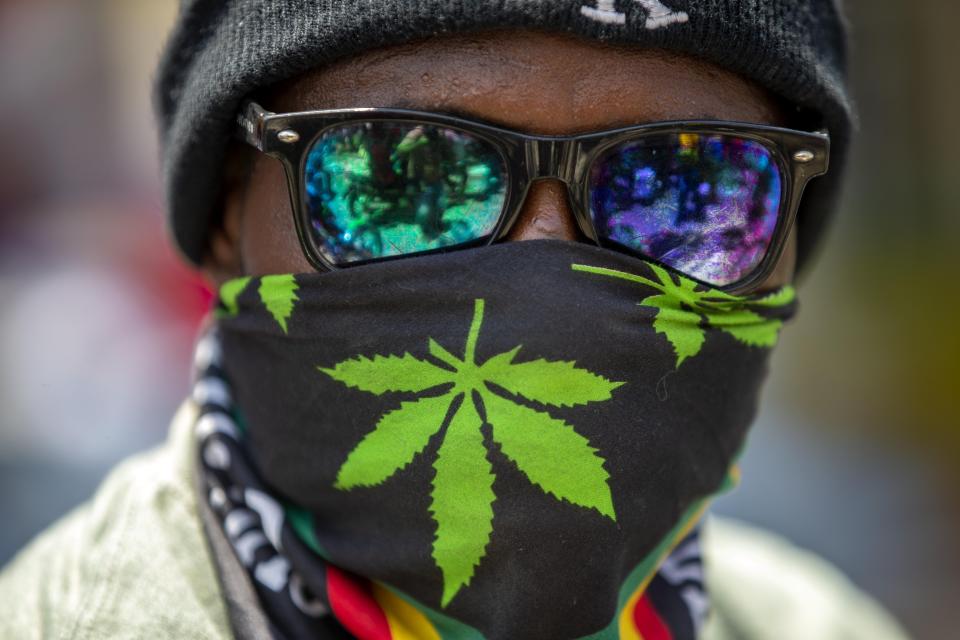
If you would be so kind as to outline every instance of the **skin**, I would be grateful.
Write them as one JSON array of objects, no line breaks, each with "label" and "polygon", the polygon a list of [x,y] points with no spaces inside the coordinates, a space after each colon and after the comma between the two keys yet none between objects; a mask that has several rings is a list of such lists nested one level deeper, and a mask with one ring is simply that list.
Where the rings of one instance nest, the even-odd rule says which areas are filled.
[{"label": "skin", "polygon": [[[572,134],[666,120],[707,119],[786,125],[785,108],[774,96],[750,81],[710,63],[668,52],[615,47],[567,36],[520,31],[500,31],[474,35],[448,37],[370,51],[298,77],[256,97],[268,110],[280,112],[357,107],[397,107],[457,114],[523,132],[551,135]],[[311,272],[297,239],[283,170],[279,161],[240,145],[229,152],[220,221],[213,230],[203,270],[214,287],[235,276]],[[543,180],[532,184],[520,216],[507,241],[546,239],[585,241],[568,207],[565,184],[555,180]],[[777,267],[760,290],[774,290],[792,281],[796,261],[795,240],[792,236]]]}]

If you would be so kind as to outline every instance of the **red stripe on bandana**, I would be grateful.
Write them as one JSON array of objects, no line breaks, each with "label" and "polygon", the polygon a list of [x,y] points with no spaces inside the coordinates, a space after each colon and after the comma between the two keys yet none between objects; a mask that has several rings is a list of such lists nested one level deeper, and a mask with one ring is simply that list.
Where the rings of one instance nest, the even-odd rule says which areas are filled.
[{"label": "red stripe on bandana", "polygon": [[657,613],[645,594],[643,597],[638,600],[633,612],[633,616],[634,622],[643,640],[673,640],[673,635],[663,620]]},{"label": "red stripe on bandana", "polygon": [[327,592],[331,608],[337,619],[346,630],[359,640],[391,640],[392,636],[386,616],[374,598],[367,583],[328,564],[326,568]]}]

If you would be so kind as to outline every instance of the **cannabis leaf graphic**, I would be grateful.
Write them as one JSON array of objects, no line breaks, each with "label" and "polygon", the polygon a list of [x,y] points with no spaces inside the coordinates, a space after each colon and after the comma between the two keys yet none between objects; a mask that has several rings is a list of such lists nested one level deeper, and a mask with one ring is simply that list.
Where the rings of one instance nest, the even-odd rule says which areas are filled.
[{"label": "cannabis leaf graphic", "polygon": [[337,475],[335,487],[344,490],[380,485],[410,463],[446,425],[435,461],[430,510],[437,526],[432,555],[443,576],[443,608],[470,582],[485,552],[493,530],[494,474],[489,458],[491,452],[481,430],[485,418],[501,451],[535,485],[550,495],[616,520],[604,459],[570,424],[508,398],[512,394],[545,406],[567,407],[609,400],[613,391],[622,385],[579,367],[573,362],[540,360],[515,362],[521,346],[477,364],[476,349],[484,314],[485,300],[477,299],[462,360],[430,338],[426,350],[440,365],[409,354],[352,358],[320,371],[347,386],[380,396],[392,392],[422,393],[435,390],[442,393],[401,402],[399,407],[382,415],[376,426],[348,455]]},{"label": "cannabis leaf graphic", "polygon": [[[285,333],[288,331],[287,323],[293,312],[295,304],[299,299],[296,293],[299,289],[294,276],[289,274],[269,275],[261,278],[258,293],[262,303]],[[221,316],[236,316],[239,312],[238,298],[251,282],[252,277],[243,277],[228,281],[222,285],[219,296],[222,307]]]},{"label": "cannabis leaf graphic", "polygon": [[780,307],[792,303],[796,296],[794,288],[788,286],[766,297],[757,299],[734,296],[715,289],[700,290],[697,283],[680,275],[672,276],[666,269],[651,263],[647,263],[656,276],[656,281],[645,277],[611,269],[578,264],[572,265],[572,270],[626,280],[647,286],[659,292],[642,300],[639,305],[656,307],[658,311],[653,325],[656,332],[664,334],[672,345],[677,358],[677,368],[687,359],[699,353],[706,339],[705,331],[701,325],[702,318],[711,326],[723,330],[744,344],[757,347],[772,347],[776,344],[782,324],[780,320],[765,318],[747,307]]},{"label": "cannabis leaf graphic", "polygon": [[251,279],[250,277],[242,277],[234,279],[228,281],[221,286],[219,294],[219,298],[224,310],[224,315],[235,316],[239,313],[238,297],[247,287]]},{"label": "cannabis leaf graphic", "polygon": [[287,334],[287,322],[292,314],[295,302],[299,300],[296,293],[299,288],[293,275],[271,275],[262,277],[259,289],[259,294],[262,302],[283,330]]}]

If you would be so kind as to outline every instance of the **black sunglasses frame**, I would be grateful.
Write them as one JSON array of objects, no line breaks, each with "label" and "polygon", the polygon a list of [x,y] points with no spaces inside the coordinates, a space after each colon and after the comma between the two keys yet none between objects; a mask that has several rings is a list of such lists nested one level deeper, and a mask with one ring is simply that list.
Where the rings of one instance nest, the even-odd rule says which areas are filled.
[{"label": "black sunglasses frame", "polygon": [[[558,179],[566,184],[570,208],[582,233],[593,242],[661,265],[673,272],[734,295],[749,294],[769,276],[779,260],[796,217],[803,192],[809,180],[828,172],[830,140],[826,132],[806,132],[757,124],[721,121],[674,121],[640,125],[572,136],[534,136],[450,115],[391,108],[360,108],[311,111],[279,114],[268,111],[253,101],[245,101],[237,118],[239,139],[282,162],[285,170],[298,237],[307,260],[318,270],[332,270],[365,264],[491,244],[505,237],[516,222],[531,184],[541,179]],[[490,236],[434,250],[342,264],[334,264],[324,256],[311,237],[304,180],[307,155],[315,141],[329,128],[351,122],[391,121],[448,127],[465,132],[490,144],[502,157],[507,177],[507,194],[496,228]],[[594,162],[612,147],[653,134],[683,134],[728,134],[757,142],[769,150],[779,166],[783,179],[783,190],[776,229],[765,257],[749,276],[725,286],[719,286],[697,279],[651,257],[599,238],[589,213],[589,175]]]}]

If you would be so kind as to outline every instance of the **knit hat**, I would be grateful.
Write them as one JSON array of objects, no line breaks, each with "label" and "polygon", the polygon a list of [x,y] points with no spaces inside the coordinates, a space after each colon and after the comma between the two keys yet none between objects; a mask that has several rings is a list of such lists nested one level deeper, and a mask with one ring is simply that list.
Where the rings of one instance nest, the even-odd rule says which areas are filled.
[{"label": "knit hat", "polygon": [[830,132],[832,140],[831,172],[810,183],[799,214],[800,262],[806,261],[835,203],[852,125],[852,106],[846,83],[846,30],[838,0],[181,0],[180,13],[156,75],[155,102],[161,134],[165,185],[170,224],[175,242],[187,259],[196,264],[202,259],[219,194],[226,151],[240,101],[251,92],[359,52],[437,35],[512,27],[569,33],[609,43],[663,49],[697,56],[751,79],[807,113]]}]

